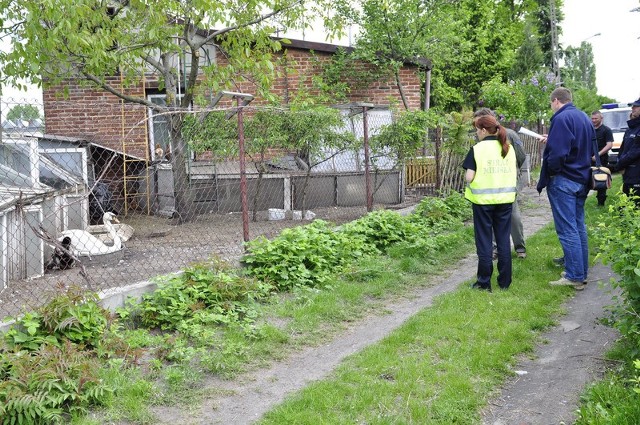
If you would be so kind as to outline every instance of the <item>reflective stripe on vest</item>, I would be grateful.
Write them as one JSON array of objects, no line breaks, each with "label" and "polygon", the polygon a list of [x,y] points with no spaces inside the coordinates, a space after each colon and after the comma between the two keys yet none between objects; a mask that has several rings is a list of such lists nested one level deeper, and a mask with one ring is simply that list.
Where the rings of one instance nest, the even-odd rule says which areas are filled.
[{"label": "reflective stripe on vest", "polygon": [[510,203],[515,202],[516,190],[517,168],[514,147],[510,148],[505,158],[501,158],[501,144],[494,138],[483,140],[473,147],[477,167],[474,179],[465,189],[465,198],[476,204],[483,205]]}]

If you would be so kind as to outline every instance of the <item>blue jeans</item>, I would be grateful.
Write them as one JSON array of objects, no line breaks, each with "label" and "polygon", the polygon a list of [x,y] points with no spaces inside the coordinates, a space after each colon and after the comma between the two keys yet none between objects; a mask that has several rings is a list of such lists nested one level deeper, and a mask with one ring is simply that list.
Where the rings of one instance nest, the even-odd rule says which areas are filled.
[{"label": "blue jeans", "polygon": [[498,274],[497,281],[500,288],[507,289],[512,281],[512,262],[510,248],[510,234],[512,210],[512,203],[506,204],[482,205],[472,204],[475,240],[478,259],[477,278],[477,284],[484,289],[489,289],[491,285],[491,278],[493,273],[492,250],[492,239],[495,233],[498,256]]},{"label": "blue jeans", "polygon": [[588,242],[586,226],[584,218],[584,207],[588,192],[587,186],[573,181],[561,175],[557,175],[550,178],[547,188],[548,197],[552,211],[556,232],[564,253],[566,278],[575,282],[586,280],[588,272]]}]

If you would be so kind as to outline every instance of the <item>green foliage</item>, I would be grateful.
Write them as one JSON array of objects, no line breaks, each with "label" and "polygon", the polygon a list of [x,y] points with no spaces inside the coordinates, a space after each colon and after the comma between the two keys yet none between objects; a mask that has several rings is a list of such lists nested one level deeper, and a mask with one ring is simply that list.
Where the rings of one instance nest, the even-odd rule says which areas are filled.
[{"label": "green foliage", "polygon": [[301,286],[321,286],[329,281],[330,276],[346,264],[355,259],[371,253],[373,248],[367,246],[364,238],[350,237],[342,232],[332,229],[328,223],[322,220],[316,220],[309,225],[286,229],[282,231],[280,235],[272,240],[261,237],[247,243],[247,254],[242,261],[248,266],[247,273],[267,282],[271,282],[280,290],[286,290]]},{"label": "green foliage", "polygon": [[483,85],[482,92],[481,104],[495,110],[497,114],[503,116],[507,121],[514,120],[537,123],[541,120],[548,120],[552,112],[549,106],[549,97],[555,86],[554,81],[555,77],[551,72],[539,71],[519,81],[510,80],[507,84],[496,78]]},{"label": "green foliage", "polygon": [[595,93],[597,89],[596,84],[596,76],[593,51],[592,46],[589,42],[583,41],[579,47],[574,47],[570,46],[563,50],[564,67],[560,70],[565,86],[575,88],[583,88],[591,91]]},{"label": "green foliage", "polygon": [[439,120],[435,112],[431,111],[405,111],[396,115],[392,123],[381,128],[379,133],[370,138],[371,159],[375,167],[377,157],[392,158],[397,164],[406,158],[415,155],[418,151],[426,142],[429,129],[433,129],[437,124]]},{"label": "green foliage", "polygon": [[6,117],[6,121],[13,121],[18,120],[31,121],[41,118],[41,113],[37,106],[26,104],[20,104],[14,106],[7,112]]},{"label": "green foliage", "polygon": [[432,197],[426,197],[417,205],[411,217],[415,221],[423,223],[430,227],[437,227],[442,224],[451,227],[458,226],[472,217],[472,212],[469,203],[460,192],[451,192],[446,198]]},{"label": "green foliage", "polygon": [[239,275],[218,262],[195,264],[185,270],[183,275],[159,283],[156,291],[144,295],[141,303],[132,305],[132,312],[127,313],[139,318],[143,325],[153,328],[158,327],[165,330],[178,329],[191,333],[197,331],[197,327],[201,324],[213,325],[227,323],[233,320],[252,320],[251,303],[265,298],[271,291],[271,286]]},{"label": "green foliage", "polygon": [[525,22],[524,33],[524,38],[521,45],[517,50],[515,61],[508,74],[509,80],[520,80],[530,75],[540,68],[541,65],[544,64],[544,55],[539,40],[539,33],[535,26],[535,20],[532,15],[528,15]]},{"label": "green foliage", "polygon": [[209,151],[217,158],[224,158],[236,155],[238,150],[237,125],[237,119],[226,119],[226,111],[211,111],[204,114],[189,114],[184,118],[181,131],[184,139],[189,145],[191,149],[197,153],[201,153],[205,151]]},{"label": "green foliage", "polygon": [[[621,193],[617,202],[609,206],[610,214],[605,216],[607,221],[599,223],[595,231],[596,242],[600,250],[599,255],[604,263],[611,265],[612,270],[620,276],[620,280],[612,280],[612,286],[621,290],[621,295],[616,297],[617,303],[613,310],[614,324],[631,343],[630,354],[634,357],[640,357],[640,211],[636,206],[633,200]],[[611,219],[612,215],[616,219]]]},{"label": "green foliage", "polygon": [[28,313],[16,320],[16,324],[5,333],[4,338],[9,347],[18,349],[35,350],[44,344],[51,344],[59,346],[67,339],[75,343],[90,346],[98,346],[108,325],[109,313],[100,306],[96,294],[83,292],[80,288],[72,288],[65,292],[55,297],[46,305],[34,312]]},{"label": "green foliage", "polygon": [[466,154],[475,141],[475,132],[471,132],[472,128],[472,123],[473,111],[465,110],[460,113],[454,112],[446,115],[443,126],[444,140],[444,148],[455,154],[462,155]]},{"label": "green foliage", "polygon": [[310,168],[326,160],[326,153],[356,148],[356,141],[352,133],[341,131],[344,125],[342,116],[339,110],[323,106],[302,104],[293,106],[290,112],[283,116],[283,131],[287,138],[286,144],[297,150],[299,156],[307,161]]},{"label": "green foliage", "polygon": [[611,424],[622,425],[635,425],[640,415],[640,394],[636,391],[638,387],[630,387],[629,382],[615,375],[611,375],[606,379],[592,386],[583,397],[582,403],[577,411],[576,425],[607,425]]},{"label": "green foliage", "polygon": [[[72,75],[79,75],[91,83],[104,87],[105,79],[118,69],[125,78],[125,84],[138,79],[145,63],[158,74],[162,88],[167,88],[168,95],[175,95],[177,81],[174,61],[162,61],[157,58],[173,55],[191,59],[188,66],[201,68],[205,76],[197,83],[204,84],[216,92],[221,89],[234,89],[239,79],[244,77],[262,87],[268,86],[274,71],[270,53],[279,48],[281,43],[269,37],[274,33],[273,22],[291,29],[304,29],[310,25],[310,17],[321,19],[329,34],[340,33],[344,20],[339,16],[329,13],[332,2],[320,1],[312,3],[286,0],[277,4],[262,0],[246,0],[240,8],[233,1],[203,0],[185,3],[168,0],[157,0],[152,5],[146,2],[117,2],[109,4],[86,0],[57,0],[42,2],[27,0],[3,0],[0,4],[0,21],[11,24],[3,25],[2,32],[10,35],[11,47],[0,54],[0,61],[4,64],[3,78],[15,83],[22,79],[55,84]],[[196,94],[196,76],[200,69],[195,69],[192,78],[186,78],[183,105],[189,105]],[[214,41],[225,51],[226,66],[220,67],[212,59]],[[215,33],[205,38],[194,30],[210,30],[212,25],[220,27]]]},{"label": "green foliage", "polygon": [[495,110],[497,114],[502,114],[509,118],[518,118],[524,116],[525,110],[523,95],[520,91],[520,85],[512,80],[505,84],[500,76],[496,76],[482,85],[482,105],[486,105]]},{"label": "green foliage", "polygon": [[413,237],[419,230],[418,226],[396,212],[388,210],[379,210],[368,214],[361,218],[346,224],[342,226],[342,230],[349,238],[354,237],[364,237],[367,243],[376,247],[379,251],[384,252],[392,245]]},{"label": "green foliage", "polygon": [[573,89],[571,87],[573,98],[573,102],[575,106],[589,115],[594,111],[601,109],[601,104],[612,102],[608,98],[601,96],[597,95],[595,89],[591,89],[580,87]]},{"label": "green foliage", "polygon": [[36,351],[5,351],[0,357],[0,424],[42,424],[65,423],[66,414],[84,412],[92,405],[98,405],[112,390],[104,385],[97,374],[99,369],[99,362],[90,354],[79,349],[68,340],[58,346],[52,345],[41,345]]},{"label": "green foliage", "polygon": [[[537,10],[537,2],[504,2],[468,0],[444,2],[439,12],[450,17],[453,22],[446,30],[446,34],[432,34],[436,44],[447,44],[435,49],[435,53],[429,56],[437,65],[433,70],[432,105],[442,111],[458,110],[477,104],[480,97],[482,85],[497,75],[504,79],[513,68],[517,56],[516,51],[523,43],[525,36],[524,28],[527,21],[523,18]],[[542,64],[538,63],[534,69],[538,69]],[[436,19],[443,19],[440,14]],[[530,62],[527,66],[533,66]]]},{"label": "green foliage", "polygon": [[[422,1],[418,0],[390,1],[373,0],[362,1],[350,11],[351,19],[359,24],[361,33],[356,42],[356,56],[386,71],[391,75],[398,76],[398,71],[404,61],[419,58],[439,59],[441,57],[433,58],[435,52],[439,52],[443,50],[450,51],[447,47],[454,45],[455,32],[452,28],[454,19],[439,7],[447,1],[439,0]],[[404,108],[408,110],[408,105],[403,97]],[[442,41],[438,43],[435,38]]]},{"label": "green foliage", "polygon": [[[300,80],[298,90],[293,93],[292,104],[331,104],[348,102],[348,96],[351,92],[364,89],[373,82],[388,76],[389,71],[382,67],[374,66],[359,57],[356,51],[348,52],[344,47],[339,47],[329,60],[324,57],[318,57],[312,53],[311,62],[320,72],[309,77],[299,76]],[[287,58],[284,64],[288,67],[294,64]],[[296,69],[291,69],[290,73],[296,73]],[[311,84],[311,90],[307,87]]]}]

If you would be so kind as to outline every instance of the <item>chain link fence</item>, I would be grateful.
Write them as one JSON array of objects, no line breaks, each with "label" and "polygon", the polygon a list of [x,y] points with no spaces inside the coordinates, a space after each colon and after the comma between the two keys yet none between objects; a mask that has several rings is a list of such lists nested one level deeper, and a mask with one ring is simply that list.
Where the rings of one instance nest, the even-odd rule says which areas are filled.
[{"label": "chain link fence", "polygon": [[[85,121],[75,105],[62,101],[48,107],[45,126],[42,105],[2,99],[2,139],[0,145],[0,319],[46,303],[57,288],[75,285],[99,292],[148,280],[184,269],[187,265],[215,257],[237,264],[243,253],[244,242],[262,236],[271,238],[285,228],[321,219],[338,224],[356,219],[376,208],[401,208],[417,202],[421,196],[462,189],[462,154],[452,154],[442,147],[442,132],[435,130],[425,142],[419,157],[407,159],[391,148],[375,144],[375,135],[395,118],[390,110],[369,105],[344,105],[334,108],[332,113],[315,111],[298,112],[245,106],[200,110],[175,110],[159,113],[142,106],[95,102],[101,116]],[[531,166],[538,164],[540,148],[534,139],[525,140]]]}]

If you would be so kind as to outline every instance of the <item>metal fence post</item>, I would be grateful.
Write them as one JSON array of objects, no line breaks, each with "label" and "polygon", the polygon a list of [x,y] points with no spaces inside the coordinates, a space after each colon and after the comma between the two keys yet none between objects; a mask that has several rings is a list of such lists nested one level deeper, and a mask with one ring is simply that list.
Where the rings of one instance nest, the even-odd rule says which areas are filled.
[{"label": "metal fence post", "polygon": [[249,222],[248,211],[247,190],[246,169],[243,119],[243,107],[240,103],[240,97],[237,97],[238,113],[238,130],[239,152],[240,180],[241,203],[242,213],[243,237],[244,242],[249,242]]},{"label": "metal fence post", "polygon": [[373,198],[371,186],[370,163],[369,141],[368,132],[368,115],[367,113],[368,109],[372,108],[374,104],[368,104],[362,103],[361,106],[362,106],[363,120],[363,143],[365,166],[365,175],[366,197],[366,201],[367,211],[370,212],[373,210]]}]

